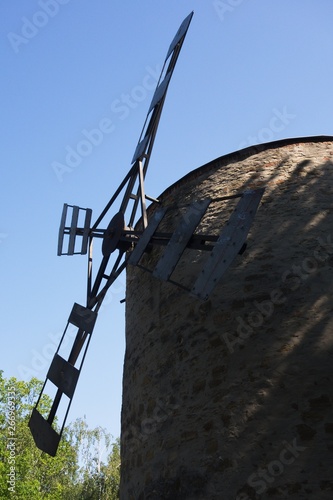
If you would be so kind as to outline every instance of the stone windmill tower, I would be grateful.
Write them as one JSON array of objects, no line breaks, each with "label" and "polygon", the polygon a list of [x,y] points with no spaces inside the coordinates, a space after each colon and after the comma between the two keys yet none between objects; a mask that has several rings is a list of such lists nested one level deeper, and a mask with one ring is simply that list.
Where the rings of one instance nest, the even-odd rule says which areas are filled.
[{"label": "stone windmill tower", "polygon": [[[157,199],[146,195],[144,182],[157,129],[169,83],[192,17],[192,12],[182,23],[171,44],[128,172],[95,222],[91,224],[92,210],[65,203],[59,231],[58,255],[88,254],[86,305],[74,303],[64,333],[29,421],[29,425],[37,447],[52,456],[56,454],[100,308],[107,292],[123,270],[127,269],[126,318],[126,348],[123,383],[121,499],[235,500],[287,498],[320,500],[333,498],[333,414],[332,410],[333,276],[333,137],[318,137],[284,140],[242,150],[219,158],[193,171],[170,187]],[[49,414],[45,415],[41,399],[45,388],[51,385],[54,393]],[[100,242],[99,266],[93,266],[93,243]],[[77,328],[74,340],[69,338],[69,326]],[[117,203],[119,212],[110,215]],[[138,221],[136,215],[139,207],[142,212]]]},{"label": "stone windmill tower", "polygon": [[[166,205],[172,205],[178,199],[195,200],[205,197],[218,198],[249,189],[265,187],[261,205],[249,234],[246,251],[236,259],[207,301],[202,302],[172,284],[163,282],[137,268],[129,268],[127,275],[126,325],[126,350],[123,386],[122,435],[122,499],[214,499],[241,500],[262,498],[331,499],[333,494],[333,418],[332,361],[333,339],[333,137],[312,137],[284,140],[245,149],[219,158],[193,171],[166,190],[159,199]],[[202,223],[212,234],[222,219],[227,220],[232,209],[229,202],[220,204],[215,212],[207,214]],[[185,282],[196,274],[197,255],[189,252],[179,264],[177,280]],[[156,249],[146,259],[146,267],[154,265]]]}]

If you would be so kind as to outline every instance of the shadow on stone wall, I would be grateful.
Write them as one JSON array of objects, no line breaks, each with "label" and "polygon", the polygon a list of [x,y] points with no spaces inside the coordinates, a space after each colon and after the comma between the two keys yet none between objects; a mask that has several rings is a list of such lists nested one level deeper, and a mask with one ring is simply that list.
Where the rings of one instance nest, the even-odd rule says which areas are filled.
[{"label": "shadow on stone wall", "polygon": [[[225,426],[215,459],[211,463],[211,473],[225,478],[217,492],[218,477],[211,482],[215,484],[209,494],[239,500],[263,498],[329,499],[333,497],[333,414],[332,410],[333,297],[333,163],[328,161],[314,167],[309,159],[301,160],[291,172],[287,166],[289,158],[285,157],[270,176],[263,181],[268,187],[250,235],[248,251],[224,279],[239,288],[238,292],[230,283],[220,286],[218,295],[228,297],[228,306],[222,310],[226,314],[231,313],[233,327],[221,325],[222,336],[228,352],[223,355],[226,376],[223,382],[223,419]],[[249,175],[241,190],[260,186],[260,172]]]},{"label": "shadow on stone wall", "polygon": [[[127,348],[125,363],[123,417],[123,482],[129,499],[236,500],[285,498],[323,500],[333,499],[333,393],[332,386],[333,313],[333,163],[329,156],[320,161],[293,145],[286,149],[268,152],[264,162],[260,154],[248,157],[239,166],[232,164],[201,178],[203,195],[207,185],[216,185],[224,195],[266,185],[265,194],[249,236],[247,251],[237,259],[208,301],[201,303],[168,284],[162,284],[137,269],[129,271],[131,283],[139,279],[138,286],[128,293]],[[155,422],[156,426],[144,435],[143,422],[153,421],[160,397],[172,402],[167,417]]]}]

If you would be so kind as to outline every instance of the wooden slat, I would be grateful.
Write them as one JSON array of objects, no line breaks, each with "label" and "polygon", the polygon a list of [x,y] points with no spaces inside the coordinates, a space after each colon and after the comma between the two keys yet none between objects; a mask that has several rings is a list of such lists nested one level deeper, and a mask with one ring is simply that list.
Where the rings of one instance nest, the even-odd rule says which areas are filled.
[{"label": "wooden slat", "polygon": [[151,136],[147,135],[139,142],[137,146],[132,159],[132,163],[136,162],[136,161],[142,157],[146,150],[150,137]]},{"label": "wooden slat", "polygon": [[81,254],[84,255],[87,253],[88,244],[88,240],[90,232],[91,219],[92,215],[92,210],[90,209],[85,209],[86,211],[85,219],[84,224],[84,229],[82,239],[81,250]]},{"label": "wooden slat", "polygon": [[176,46],[186,34],[192,18],[193,16],[193,12],[191,12],[183,21],[180,26],[176,34],[169,47],[166,59],[166,61],[176,47]]},{"label": "wooden slat", "polygon": [[72,310],[69,317],[68,322],[74,325],[82,330],[87,333],[92,333],[95,323],[97,317],[97,313],[87,308],[76,303],[74,303]]},{"label": "wooden slat", "polygon": [[164,216],[167,210],[165,207],[160,207],[155,213],[151,219],[150,219],[147,227],[140,238],[134,249],[130,255],[128,261],[129,264],[133,265],[137,265],[139,262],[149,243],[157,228]]},{"label": "wooden slat", "polygon": [[59,229],[58,242],[58,250],[57,255],[59,256],[63,255],[63,246],[64,232],[66,221],[68,205],[66,204],[64,204],[62,213],[60,225]]},{"label": "wooden slat", "polygon": [[171,77],[171,73],[168,73],[163,80],[156,89],[154,94],[152,100],[148,113],[160,102],[167,90],[169,82]]},{"label": "wooden slat", "polygon": [[68,255],[73,255],[75,251],[75,247],[76,231],[78,223],[79,210],[79,206],[73,206],[73,210],[70,229],[69,237],[68,250]]},{"label": "wooden slat", "polygon": [[264,189],[256,189],[258,190],[245,192],[239,202],[235,210],[231,216],[227,224],[222,230],[216,243],[192,289],[191,293],[202,299],[207,299],[211,292],[228,268],[241,249],[246,240],[250,228],[264,191]]},{"label": "wooden slat", "polygon": [[205,199],[199,202],[192,203],[189,207],[187,211],[182,217],[181,222],[174,232],[162,256],[158,262],[153,272],[153,276],[162,280],[168,280],[170,277],[187,245],[192,236],[195,229],[201,220],[211,201],[210,199]]},{"label": "wooden slat", "polygon": [[65,360],[59,355],[56,353],[51,364],[48,372],[47,377],[61,392],[65,394],[71,399],[72,399],[76,386],[80,371]]},{"label": "wooden slat", "polygon": [[39,449],[47,453],[51,456],[55,456],[57,451],[61,435],[56,432],[49,423],[34,407],[29,422],[29,426],[36,445]]}]

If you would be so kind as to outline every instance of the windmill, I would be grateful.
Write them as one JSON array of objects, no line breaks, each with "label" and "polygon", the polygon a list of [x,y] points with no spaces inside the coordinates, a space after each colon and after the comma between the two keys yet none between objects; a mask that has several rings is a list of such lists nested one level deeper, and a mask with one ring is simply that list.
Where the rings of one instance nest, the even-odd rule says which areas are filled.
[{"label": "windmill", "polygon": [[[193,16],[193,11],[184,19],[170,45],[163,66],[133,157],[129,171],[101,213],[92,225],[92,209],[64,204],[58,237],[58,256],[79,254],[88,256],[86,306],[74,303],[62,337],[49,369],[43,386],[30,418],[29,426],[37,447],[52,456],[56,454],[91,338],[99,310],[108,290],[128,265],[135,266],[152,273],[156,279],[173,283],[202,300],[207,298],[237,255],[243,253],[246,245],[246,239],[264,190],[260,189],[223,197],[223,201],[239,198],[238,203],[229,220],[221,229],[218,235],[196,234],[196,229],[210,205],[218,200],[204,199],[183,205],[183,215],[173,233],[166,233],[160,230],[163,221],[172,208],[164,206],[158,200],[146,194],[144,183],[156,134],[168,87],[181,49]],[[173,274],[182,255],[186,248],[210,253],[206,264],[201,270],[192,286],[188,288],[173,280]],[[154,269],[147,269],[142,263],[143,256],[157,246],[163,246],[164,250]],[[44,418],[42,408],[42,397],[49,382],[55,387],[55,394],[48,416]],[[93,243],[94,239],[102,239],[100,263],[97,272],[93,276]],[[63,345],[68,342],[69,326],[77,328],[67,359],[60,354]],[[57,423],[59,406],[65,404],[64,415],[61,422]],[[151,216],[147,211],[147,201],[156,207]],[[110,217],[117,201],[120,210]]]}]

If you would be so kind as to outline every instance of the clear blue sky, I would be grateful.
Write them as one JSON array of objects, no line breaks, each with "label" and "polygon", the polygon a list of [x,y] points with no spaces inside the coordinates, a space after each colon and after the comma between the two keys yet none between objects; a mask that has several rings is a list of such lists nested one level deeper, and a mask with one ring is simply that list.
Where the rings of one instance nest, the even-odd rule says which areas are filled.
[{"label": "clear blue sky", "polygon": [[[170,85],[147,178],[147,193],[156,197],[169,185],[193,169],[219,156],[251,144],[290,137],[317,135],[333,135],[332,0],[227,0],[218,2],[198,0],[169,1],[89,0],[3,0],[0,7],[1,51],[1,149],[2,153],[0,241],[1,271],[1,329],[2,343],[0,368],[9,376],[28,379],[32,374],[44,380],[59,335],[62,331],[74,302],[85,303],[86,257],[56,257],[57,237],[63,202],[91,208],[96,218],[128,170],[153,92],[154,76],[160,69],[170,43],[182,20],[194,9],[194,16]],[[118,302],[125,296],[124,275],[108,295],[98,320],[68,421],[85,414],[90,426],[103,425],[115,436],[119,436],[124,335],[124,305]],[[112,123],[100,142],[61,175],[54,170],[55,162],[65,164],[67,151],[76,150],[87,132],[99,127],[105,117]]]}]

